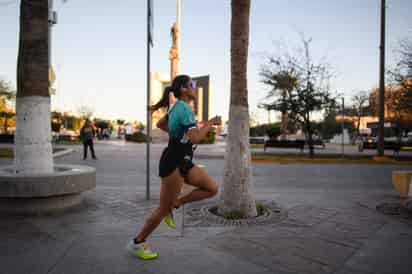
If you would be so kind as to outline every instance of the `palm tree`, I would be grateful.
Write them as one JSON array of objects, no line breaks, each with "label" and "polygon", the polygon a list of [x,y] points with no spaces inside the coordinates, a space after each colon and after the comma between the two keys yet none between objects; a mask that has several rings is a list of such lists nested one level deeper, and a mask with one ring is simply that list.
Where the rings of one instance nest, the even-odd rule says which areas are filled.
[{"label": "palm tree", "polygon": [[49,32],[49,13],[48,0],[22,0],[20,6],[20,28],[17,70],[16,126],[15,139],[15,168],[17,173],[28,173],[32,174],[43,173],[49,173],[53,171],[53,164],[51,140],[50,102],[48,72],[49,66],[49,48],[48,44]]},{"label": "palm tree", "polygon": [[[275,106],[266,104],[262,104],[259,106],[269,110],[280,110],[281,114],[281,132],[282,130],[281,138],[286,139],[289,127],[288,100],[292,91],[297,87],[298,83],[298,79],[295,72],[293,68],[289,68],[281,67],[279,71],[275,72],[268,66],[263,66],[260,72],[261,80],[264,84],[269,85],[273,87],[266,98],[276,97],[280,97],[279,106]],[[274,64],[277,66],[281,66],[281,62],[274,58],[269,58],[269,64]]]},{"label": "palm tree", "polygon": [[231,94],[229,115],[228,136],[225,163],[224,181],[221,196],[221,202],[219,206],[219,213],[225,215],[229,213],[236,212],[242,216],[238,217],[252,217],[257,215],[256,203],[254,196],[254,188],[252,178],[251,158],[249,142],[249,117],[248,102],[247,79],[247,65],[248,55],[250,0],[232,0],[231,39]]}]

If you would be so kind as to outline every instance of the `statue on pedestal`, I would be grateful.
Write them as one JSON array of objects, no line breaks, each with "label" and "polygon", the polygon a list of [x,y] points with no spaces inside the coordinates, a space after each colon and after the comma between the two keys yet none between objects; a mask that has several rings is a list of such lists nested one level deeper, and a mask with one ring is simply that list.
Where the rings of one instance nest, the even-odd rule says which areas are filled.
[{"label": "statue on pedestal", "polygon": [[180,33],[179,27],[177,23],[175,22],[172,27],[171,30],[172,44],[171,48],[169,52],[169,58],[171,62],[171,81],[174,79],[178,72],[179,52],[179,48],[178,41]]}]

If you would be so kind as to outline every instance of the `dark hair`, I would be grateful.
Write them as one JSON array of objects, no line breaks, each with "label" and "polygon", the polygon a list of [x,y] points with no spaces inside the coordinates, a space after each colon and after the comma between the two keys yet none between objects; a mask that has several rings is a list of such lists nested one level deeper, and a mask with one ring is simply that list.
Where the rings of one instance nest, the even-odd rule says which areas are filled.
[{"label": "dark hair", "polygon": [[180,89],[183,87],[187,88],[188,87],[191,80],[191,78],[187,75],[180,75],[176,76],[172,83],[172,87],[167,87],[165,88],[161,99],[155,104],[150,107],[151,111],[155,111],[161,108],[169,108],[169,96],[170,92],[173,92],[175,97],[179,99],[181,95]]},{"label": "dark hair", "polygon": [[171,92],[171,88],[170,87],[166,87],[164,90],[162,97],[157,103],[149,107],[152,111],[156,111],[161,108],[168,108],[169,106],[169,93]]},{"label": "dark hair", "polygon": [[176,76],[172,83],[171,89],[173,90],[174,94],[177,98],[180,98],[181,96],[180,90],[182,87],[187,88],[188,88],[191,80],[190,76],[186,75],[180,75]]}]

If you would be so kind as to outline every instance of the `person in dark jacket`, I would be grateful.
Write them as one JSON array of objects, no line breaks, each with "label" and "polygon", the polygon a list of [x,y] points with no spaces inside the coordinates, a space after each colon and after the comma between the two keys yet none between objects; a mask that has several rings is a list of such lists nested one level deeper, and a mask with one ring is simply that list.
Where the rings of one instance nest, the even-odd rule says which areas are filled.
[{"label": "person in dark jacket", "polygon": [[96,160],[97,159],[95,154],[93,142],[93,138],[95,137],[96,132],[94,127],[89,119],[86,119],[85,123],[81,129],[80,132],[80,137],[83,143],[84,150],[83,157],[84,160],[87,159],[87,153],[88,147],[90,147],[92,158]]}]

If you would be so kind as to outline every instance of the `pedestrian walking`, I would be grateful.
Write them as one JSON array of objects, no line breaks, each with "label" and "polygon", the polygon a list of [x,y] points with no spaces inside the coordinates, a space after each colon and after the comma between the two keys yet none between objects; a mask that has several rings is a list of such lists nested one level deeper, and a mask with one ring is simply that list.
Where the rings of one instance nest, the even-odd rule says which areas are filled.
[{"label": "pedestrian walking", "polygon": [[92,123],[89,119],[86,119],[84,124],[80,131],[80,137],[83,143],[83,159],[86,160],[87,156],[88,149],[89,147],[92,155],[92,158],[96,160],[97,159],[95,154],[93,140],[96,134],[96,131]]}]

